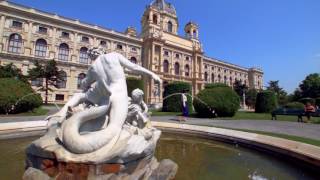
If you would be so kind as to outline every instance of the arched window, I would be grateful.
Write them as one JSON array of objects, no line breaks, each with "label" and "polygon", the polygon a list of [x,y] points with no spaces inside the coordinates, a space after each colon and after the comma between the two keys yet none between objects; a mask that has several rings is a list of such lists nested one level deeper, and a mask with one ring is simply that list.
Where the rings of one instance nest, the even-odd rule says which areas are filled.
[{"label": "arched window", "polygon": [[57,83],[57,88],[61,89],[62,88],[66,88],[67,79],[67,75],[66,72],[62,71],[61,71],[59,75],[61,79],[62,80],[58,80]]},{"label": "arched window", "polygon": [[80,89],[81,88],[81,84],[82,80],[86,77],[86,74],[82,73],[81,72],[78,76],[77,81],[77,88]]},{"label": "arched window", "polygon": [[208,79],[208,73],[206,71],[204,74],[204,79],[207,83]]},{"label": "arched window", "polygon": [[171,21],[169,21],[168,24],[168,32],[172,33],[173,31],[173,25]]},{"label": "arched window", "polygon": [[137,59],[135,57],[131,57],[130,60],[132,63],[137,64]]},{"label": "arched window", "polygon": [[163,72],[165,73],[169,73],[169,64],[168,60],[164,60],[163,65]]},{"label": "arched window", "polygon": [[80,50],[79,58],[79,62],[84,64],[88,64],[88,58],[89,60],[88,55],[88,48],[84,47],[83,46]]},{"label": "arched window", "polygon": [[213,72],[211,75],[211,82],[214,83],[215,81],[215,77]]},{"label": "arched window", "polygon": [[59,48],[58,59],[64,61],[68,61],[69,57],[69,46],[65,43],[61,43],[63,44],[60,44]]},{"label": "arched window", "polygon": [[221,83],[221,77],[222,76],[218,75],[218,82]]},{"label": "arched window", "polygon": [[195,30],[193,30],[193,37],[196,38],[197,36],[197,31]]},{"label": "arched window", "polygon": [[21,53],[22,51],[22,43],[23,45],[22,37],[18,34],[12,34],[11,36],[10,34],[8,48],[8,52],[17,53]]},{"label": "arched window", "polygon": [[155,13],[153,16],[153,23],[156,24],[158,23],[158,17]]},{"label": "arched window", "polygon": [[36,86],[39,87],[43,85],[43,78],[38,78],[31,80],[31,84],[32,86]]},{"label": "arched window", "polygon": [[190,74],[190,69],[188,64],[186,65],[185,66],[185,76],[187,76],[187,78]]},{"label": "arched window", "polygon": [[46,40],[42,39],[38,39],[36,42],[35,47],[35,56],[42,57],[46,57],[47,49],[47,44]]},{"label": "arched window", "polygon": [[180,66],[178,62],[176,62],[174,66],[174,69],[175,75],[180,75]]}]

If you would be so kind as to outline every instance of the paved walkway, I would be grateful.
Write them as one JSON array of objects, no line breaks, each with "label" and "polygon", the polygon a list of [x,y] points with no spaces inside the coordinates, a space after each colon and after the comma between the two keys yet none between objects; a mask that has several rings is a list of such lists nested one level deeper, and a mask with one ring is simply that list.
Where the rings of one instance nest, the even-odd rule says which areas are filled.
[{"label": "paved walkway", "polygon": [[[229,128],[236,129],[241,129],[261,131],[270,132],[280,134],[288,134],[288,135],[304,137],[314,139],[320,140],[320,125],[316,124],[311,124],[292,122],[281,121],[263,120],[218,120],[206,119],[192,118],[188,118],[187,122],[181,122],[183,123],[195,125],[201,125],[219,127]],[[153,121],[168,122],[178,122],[178,118],[174,116],[153,116],[152,119]]]}]

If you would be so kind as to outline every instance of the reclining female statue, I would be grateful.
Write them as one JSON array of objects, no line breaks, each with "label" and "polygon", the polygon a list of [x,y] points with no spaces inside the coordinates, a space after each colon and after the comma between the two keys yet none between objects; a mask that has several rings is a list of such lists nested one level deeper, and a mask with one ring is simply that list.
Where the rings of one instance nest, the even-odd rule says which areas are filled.
[{"label": "reclining female statue", "polygon": [[[119,136],[123,125],[125,123],[128,111],[128,98],[126,80],[124,69],[124,67],[135,73],[150,75],[156,82],[161,82],[160,78],[154,73],[140,66],[130,62],[130,61],[120,54],[114,52],[107,54],[105,54],[97,48],[89,50],[89,57],[94,60],[88,71],[86,78],[82,82],[83,93],[77,93],[71,98],[59,112],[49,117],[49,125],[57,124],[52,117],[58,117],[58,123],[62,123],[61,134],[61,140],[65,147],[72,153],[81,154],[94,152],[107,144],[114,138]],[[86,122],[102,116],[105,116],[107,126],[100,130],[80,135],[79,130],[82,124]],[[68,118],[68,111],[84,102],[88,102],[94,105],[93,107],[77,113]]]}]

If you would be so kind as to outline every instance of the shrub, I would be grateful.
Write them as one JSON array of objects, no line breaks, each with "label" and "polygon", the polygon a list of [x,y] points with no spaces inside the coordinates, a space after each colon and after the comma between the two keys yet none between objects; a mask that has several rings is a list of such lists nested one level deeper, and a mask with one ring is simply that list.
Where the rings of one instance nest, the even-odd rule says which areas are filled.
[{"label": "shrub", "polygon": [[304,104],[300,102],[290,102],[292,103],[288,103],[283,107],[290,109],[304,109]]},{"label": "shrub", "polygon": [[257,94],[257,96],[255,110],[256,113],[269,113],[273,111],[273,110],[277,108],[277,98],[274,92],[272,91],[263,91]]},{"label": "shrub", "polygon": [[[162,111],[167,112],[181,112],[182,110],[182,104],[181,95],[179,94],[171,96],[170,95],[177,93],[181,93],[185,90],[188,91],[187,94],[190,94],[192,89],[190,84],[185,82],[174,82],[169,84],[165,87],[163,97],[164,97],[163,106]],[[189,112],[192,112],[192,97],[188,96],[187,96]],[[168,97],[169,98],[164,98],[166,97]]]},{"label": "shrub", "polygon": [[201,91],[199,93],[194,99],[194,100],[193,104],[198,116],[203,117],[214,117],[212,110],[214,110],[218,117],[230,117],[234,116],[236,112],[237,112],[240,106],[240,100],[238,94],[229,87],[216,87],[214,88],[210,88],[204,89]]},{"label": "shrub", "polygon": [[219,87],[230,87],[223,83],[209,83],[211,84],[206,84],[205,87],[205,89],[207,89]]},{"label": "shrub", "polygon": [[304,104],[311,103],[311,104],[315,104],[315,99],[311,98],[303,98],[299,99],[299,103],[300,102]]},{"label": "shrub", "polygon": [[320,97],[318,98],[316,98],[315,101],[316,106],[320,107]]},{"label": "shrub", "polygon": [[17,113],[29,111],[37,107],[38,107],[42,104],[42,100],[41,96],[37,94],[33,94],[34,92],[30,85],[19,80],[11,78],[1,78],[0,81],[0,114]]},{"label": "shrub", "polygon": [[131,96],[131,92],[135,89],[140,88],[138,89],[144,90],[144,81],[140,79],[129,77],[126,79],[127,87],[127,91],[129,96]]}]

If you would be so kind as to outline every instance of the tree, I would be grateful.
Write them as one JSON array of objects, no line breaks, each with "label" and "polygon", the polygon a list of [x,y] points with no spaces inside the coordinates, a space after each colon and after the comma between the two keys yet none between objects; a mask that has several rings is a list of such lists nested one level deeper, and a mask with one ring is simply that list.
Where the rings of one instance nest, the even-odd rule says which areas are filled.
[{"label": "tree", "polygon": [[247,89],[248,91],[248,87],[247,85],[242,83],[241,81],[237,80],[236,80],[233,85],[233,88],[236,93],[241,97],[242,97],[245,92],[246,94]]},{"label": "tree", "polygon": [[307,97],[311,98],[315,98],[320,97],[320,74],[316,73],[315,73],[308,75],[302,82],[299,86],[301,91],[301,95],[303,98],[307,98]]},{"label": "tree", "polygon": [[44,65],[42,65],[37,61],[34,63],[35,67],[31,69],[30,68],[28,72],[29,76],[29,79],[33,80],[40,79],[44,80],[45,83],[44,84],[40,84],[40,88],[38,90],[46,92],[45,93],[45,104],[49,103],[48,102],[48,93],[49,91],[53,91],[51,88],[52,86],[57,88],[57,82],[62,81],[64,80],[62,76],[61,75],[61,71],[58,70],[57,65],[55,60],[49,60],[51,61],[47,61]]},{"label": "tree", "polygon": [[284,89],[279,86],[279,81],[271,81],[268,83],[269,85],[267,88],[267,90],[272,91],[276,94],[277,100],[280,105],[284,105],[287,104],[288,100],[287,93]]},{"label": "tree", "polygon": [[256,89],[249,89],[246,94],[246,102],[247,106],[252,107],[250,108],[255,108],[256,100],[258,92]]},{"label": "tree", "polygon": [[21,70],[16,67],[16,66],[11,63],[3,66],[0,65],[0,78],[15,78],[20,80],[24,82],[28,82],[27,81],[26,77],[22,74]]}]

